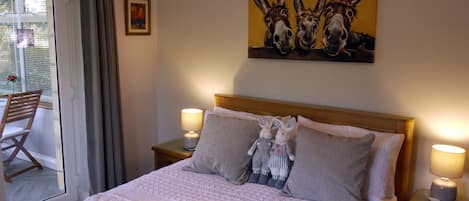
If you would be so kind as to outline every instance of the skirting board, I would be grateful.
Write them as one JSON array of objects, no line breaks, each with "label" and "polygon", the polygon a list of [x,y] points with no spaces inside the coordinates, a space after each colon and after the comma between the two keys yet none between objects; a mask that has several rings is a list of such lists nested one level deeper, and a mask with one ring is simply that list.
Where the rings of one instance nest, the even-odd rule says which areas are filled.
[{"label": "skirting board", "polygon": [[[53,170],[57,171],[57,160],[54,158],[38,153],[30,151],[29,151],[34,158],[42,165]],[[27,160],[25,161],[30,161],[28,157],[21,151],[20,151],[17,156],[18,159]],[[9,155],[12,153],[14,149],[10,149],[5,152]]]}]

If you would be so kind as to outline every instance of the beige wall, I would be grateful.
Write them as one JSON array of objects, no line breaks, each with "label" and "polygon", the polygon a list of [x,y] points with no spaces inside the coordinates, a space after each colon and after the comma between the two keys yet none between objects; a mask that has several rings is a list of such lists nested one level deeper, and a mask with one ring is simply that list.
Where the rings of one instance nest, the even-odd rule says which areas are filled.
[{"label": "beige wall", "polygon": [[[435,143],[449,143],[469,148],[469,92],[468,88],[469,56],[469,18],[464,14],[469,6],[469,1],[465,0],[442,1],[438,0],[405,0],[379,1],[378,15],[376,63],[372,64],[364,64],[306,61],[289,61],[254,59],[247,59],[247,0],[236,1],[224,0],[159,0],[157,4],[158,20],[158,50],[156,79],[158,94],[156,101],[158,120],[157,126],[158,140],[164,141],[182,136],[179,126],[179,110],[184,107],[210,107],[213,93],[230,93],[342,107],[412,116],[417,118],[413,189],[428,187],[434,177],[430,175],[428,167],[431,145]],[[464,178],[460,180],[460,194],[469,197],[469,164],[466,164],[466,173]],[[443,131],[447,126],[463,130],[463,134],[450,136]]]},{"label": "beige wall", "polygon": [[124,0],[115,0],[115,6],[116,28],[118,45],[120,85],[121,89],[122,115],[124,139],[125,156],[127,172],[127,177],[130,179],[134,178],[153,169],[153,156],[151,151],[151,147],[156,141],[156,81],[155,77],[157,48],[156,43],[157,38],[156,27],[156,5],[152,5],[152,34],[149,36],[125,36],[124,8]]},{"label": "beige wall", "polygon": [[[179,120],[179,109],[186,107],[211,107],[213,93],[230,93],[342,107],[417,117],[413,189],[428,187],[434,177],[429,172],[428,166],[431,145],[437,143],[449,143],[469,148],[469,91],[467,87],[467,76],[469,72],[468,50],[469,20],[464,14],[469,6],[469,0],[442,1],[438,0],[411,0],[379,1],[376,62],[372,64],[247,59],[247,1],[213,0],[159,0],[153,2],[153,24],[152,36],[124,36],[123,3],[116,1],[116,13],[118,33],[126,156],[129,179],[150,171],[153,162],[150,148],[153,143],[166,141],[182,136]],[[466,164],[465,178],[459,180],[461,196],[469,197],[469,164]],[[447,134],[445,127],[462,130],[462,134]]]}]

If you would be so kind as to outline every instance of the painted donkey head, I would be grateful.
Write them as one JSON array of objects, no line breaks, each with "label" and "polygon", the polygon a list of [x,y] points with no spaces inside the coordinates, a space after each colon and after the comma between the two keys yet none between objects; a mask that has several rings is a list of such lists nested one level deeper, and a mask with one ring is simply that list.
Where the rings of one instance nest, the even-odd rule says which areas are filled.
[{"label": "painted donkey head", "polygon": [[314,10],[310,8],[305,8],[302,0],[294,0],[294,5],[297,15],[297,20],[298,30],[296,34],[295,44],[297,48],[307,51],[315,48],[316,35],[319,28],[320,17],[325,6],[326,0],[318,0],[318,1]]},{"label": "painted donkey head", "polygon": [[361,0],[332,0],[326,5],[325,16],[326,16],[325,23],[323,30],[324,34],[323,40],[325,53],[331,56],[337,56],[340,52],[346,45],[350,32],[351,24],[353,20],[356,13],[355,7]]},{"label": "painted donkey head", "polygon": [[278,0],[278,3],[271,6],[267,0],[254,0],[256,4],[261,10],[264,14],[264,20],[267,27],[267,30],[265,34],[264,42],[266,47],[274,47],[282,54],[288,54],[292,50],[293,46],[293,33],[291,29],[290,24],[288,20],[288,10],[285,6],[285,0]]}]

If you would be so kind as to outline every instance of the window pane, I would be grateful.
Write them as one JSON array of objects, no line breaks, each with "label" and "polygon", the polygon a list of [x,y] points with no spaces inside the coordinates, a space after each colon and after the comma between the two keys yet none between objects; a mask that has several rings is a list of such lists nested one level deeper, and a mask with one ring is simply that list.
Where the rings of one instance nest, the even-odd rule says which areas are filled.
[{"label": "window pane", "polygon": [[0,0],[0,15],[7,13],[10,13],[14,11],[12,10],[14,10],[12,5],[16,4],[14,0]]},{"label": "window pane", "polygon": [[[19,0],[16,2],[12,0],[0,0],[0,90],[0,94],[5,94],[13,92],[27,91],[39,89],[43,89],[43,96],[47,97],[51,96],[50,62],[49,41],[49,26],[47,22],[47,6],[45,0]],[[18,79],[14,82],[9,82],[5,80],[8,75],[15,75]],[[43,100],[50,100],[50,98],[43,98]]]},{"label": "window pane", "polygon": [[12,41],[12,28],[11,23],[1,23],[0,26],[0,79],[1,77],[0,88],[0,93],[3,92],[2,94],[11,90],[11,86],[7,85],[9,84],[4,81],[4,79],[8,74],[16,73],[16,60],[15,58],[17,54],[15,45]]},{"label": "window pane", "polygon": [[25,5],[25,11],[26,13],[37,14],[41,13],[45,14],[47,12],[46,1],[44,0],[26,0],[24,1]]},{"label": "window pane", "polygon": [[[61,196],[66,192],[64,168],[63,164],[64,160],[61,131],[61,116],[58,105],[58,82],[55,49],[55,41],[53,7],[52,0],[0,0],[0,95],[9,94],[13,92],[30,91],[39,89],[43,90],[40,107],[36,111],[33,121],[29,120],[17,122],[12,122],[12,126],[29,130],[24,146],[25,155],[10,155],[4,152],[12,160],[6,164],[4,171],[6,178],[13,181],[5,184],[6,201],[42,200],[57,196]],[[16,113],[30,111],[31,107],[15,107]],[[16,143],[6,139],[2,147],[13,147],[8,145]],[[27,167],[33,168],[23,174],[15,174]],[[4,111],[2,107],[6,107],[6,100],[1,100],[0,111]],[[12,78],[16,76],[18,78],[13,82],[5,80],[5,78]],[[26,102],[30,103],[31,97]]]},{"label": "window pane", "polygon": [[35,47],[25,48],[24,51],[24,59],[25,73],[24,77],[26,81],[26,91],[34,90],[39,89],[43,89],[43,96],[51,96],[50,64],[49,47],[48,41],[47,24],[45,23],[23,23],[23,27],[26,29],[33,29],[34,31]]}]

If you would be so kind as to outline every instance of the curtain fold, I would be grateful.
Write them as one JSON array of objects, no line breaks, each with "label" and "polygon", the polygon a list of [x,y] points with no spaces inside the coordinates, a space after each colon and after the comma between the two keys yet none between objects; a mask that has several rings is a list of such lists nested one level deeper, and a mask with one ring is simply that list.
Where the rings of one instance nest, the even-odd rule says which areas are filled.
[{"label": "curtain fold", "polygon": [[104,0],[80,0],[81,6],[82,38],[84,66],[85,68],[85,85],[87,124],[88,160],[88,164],[90,176],[90,193],[95,194],[109,189],[125,182],[124,156],[121,123],[118,64],[116,37],[115,32],[114,1]]}]

